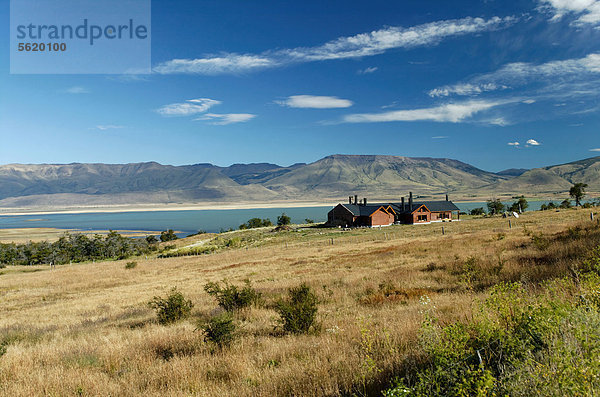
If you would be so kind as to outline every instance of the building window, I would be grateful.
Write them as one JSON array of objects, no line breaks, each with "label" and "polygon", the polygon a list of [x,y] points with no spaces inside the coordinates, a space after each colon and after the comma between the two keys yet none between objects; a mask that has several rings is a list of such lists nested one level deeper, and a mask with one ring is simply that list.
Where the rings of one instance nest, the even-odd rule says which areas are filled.
[{"label": "building window", "polygon": [[427,221],[427,215],[418,215],[417,217],[417,221]]}]

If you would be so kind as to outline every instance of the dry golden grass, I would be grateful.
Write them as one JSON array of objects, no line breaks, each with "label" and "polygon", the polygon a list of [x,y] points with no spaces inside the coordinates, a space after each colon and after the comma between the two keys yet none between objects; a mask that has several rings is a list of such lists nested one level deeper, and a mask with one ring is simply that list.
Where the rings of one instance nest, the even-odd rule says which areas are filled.
[{"label": "dry golden grass", "polygon": [[[0,340],[7,348],[0,360],[0,394],[8,396],[52,395],[175,396],[184,395],[243,396],[376,394],[392,374],[401,373],[406,357],[418,350],[417,338],[424,310],[434,310],[445,323],[470,316],[473,302],[485,296],[487,286],[502,280],[538,280],[566,273],[577,251],[585,249],[594,239],[566,244],[551,236],[566,235],[564,231],[589,222],[589,211],[573,210],[560,212],[528,213],[508,226],[507,218],[468,219],[451,223],[343,231],[336,229],[309,229],[292,232],[272,233],[266,230],[226,234],[218,238],[244,238],[243,246],[208,255],[163,259],[137,259],[137,268],[125,270],[125,261],[65,265],[50,271],[48,266],[4,268],[0,277]],[[225,280],[239,285],[248,278],[269,302],[304,281],[319,295],[321,332],[298,336],[283,336],[274,330],[277,314],[266,306],[249,308],[236,315],[241,334],[228,349],[220,350],[205,342],[196,322],[217,311],[216,301],[202,290],[206,282]],[[174,286],[195,303],[193,318],[167,327],[156,324],[154,314],[147,304],[156,294],[163,296]],[[432,299],[428,306],[419,301],[422,295]],[[188,244],[196,244],[207,236],[197,236]]]}]

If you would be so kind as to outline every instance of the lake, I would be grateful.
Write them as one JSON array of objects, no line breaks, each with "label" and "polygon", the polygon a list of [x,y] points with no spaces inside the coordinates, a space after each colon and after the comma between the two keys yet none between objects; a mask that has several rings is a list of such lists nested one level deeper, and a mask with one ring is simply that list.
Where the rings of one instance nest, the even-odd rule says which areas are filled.
[{"label": "lake", "polygon": [[[312,219],[316,222],[324,222],[327,218],[327,213],[333,207],[326,206],[322,207],[266,208],[231,210],[198,210],[97,213],[0,216],[0,229],[9,228],[31,228],[36,227],[85,230],[128,230],[157,231],[171,229],[178,231],[180,237],[202,230],[209,232],[218,232],[223,229],[236,229],[252,217],[269,218],[275,224],[278,216],[284,212],[291,217],[292,223],[304,223],[306,218]],[[486,208],[486,202],[457,202],[456,205],[463,211],[467,212],[473,208],[482,207]],[[549,201],[530,201],[528,211],[539,210],[541,205]],[[504,202],[510,205],[511,202]]]}]

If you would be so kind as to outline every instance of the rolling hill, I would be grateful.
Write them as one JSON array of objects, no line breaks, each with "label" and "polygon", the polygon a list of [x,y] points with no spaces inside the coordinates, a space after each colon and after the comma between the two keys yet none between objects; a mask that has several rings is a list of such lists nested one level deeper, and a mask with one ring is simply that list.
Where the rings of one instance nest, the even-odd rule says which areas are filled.
[{"label": "rolling hill", "polygon": [[90,205],[172,203],[201,203],[208,202],[239,203],[279,201],[309,201],[340,200],[352,193],[376,199],[395,198],[410,191],[422,196],[437,196],[450,192],[455,197],[497,194],[543,194],[564,193],[575,182],[587,183],[590,191],[600,191],[600,157],[559,165],[529,170],[510,170],[499,173],[488,172],[456,160],[441,158],[415,158],[395,156],[363,155],[331,155],[309,164],[296,164],[287,168],[267,163],[237,164],[227,167],[221,167],[206,163],[181,166],[162,165],[155,162],[124,164],[44,164],[36,165],[10,164],[0,166],[0,207],[43,207]]}]

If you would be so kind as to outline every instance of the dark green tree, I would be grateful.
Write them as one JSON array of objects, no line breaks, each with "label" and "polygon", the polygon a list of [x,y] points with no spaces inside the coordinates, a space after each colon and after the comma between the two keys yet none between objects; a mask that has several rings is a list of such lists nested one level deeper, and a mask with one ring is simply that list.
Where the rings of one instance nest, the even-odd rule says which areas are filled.
[{"label": "dark green tree", "polygon": [[575,183],[570,189],[569,193],[572,198],[575,199],[576,206],[580,206],[581,205],[581,201],[586,194],[584,189],[588,187],[588,185],[584,183]]},{"label": "dark green tree", "polygon": [[498,199],[491,199],[487,201],[487,205],[488,211],[491,215],[499,214],[503,212],[504,212],[505,208],[504,204]]},{"label": "dark green tree", "polygon": [[165,242],[172,241],[178,239],[178,238],[172,229],[167,229],[169,230],[163,231],[161,232],[160,239],[161,242]]},{"label": "dark green tree", "polygon": [[278,226],[289,225],[291,222],[291,218],[284,213],[282,213],[277,219],[277,224]]}]

